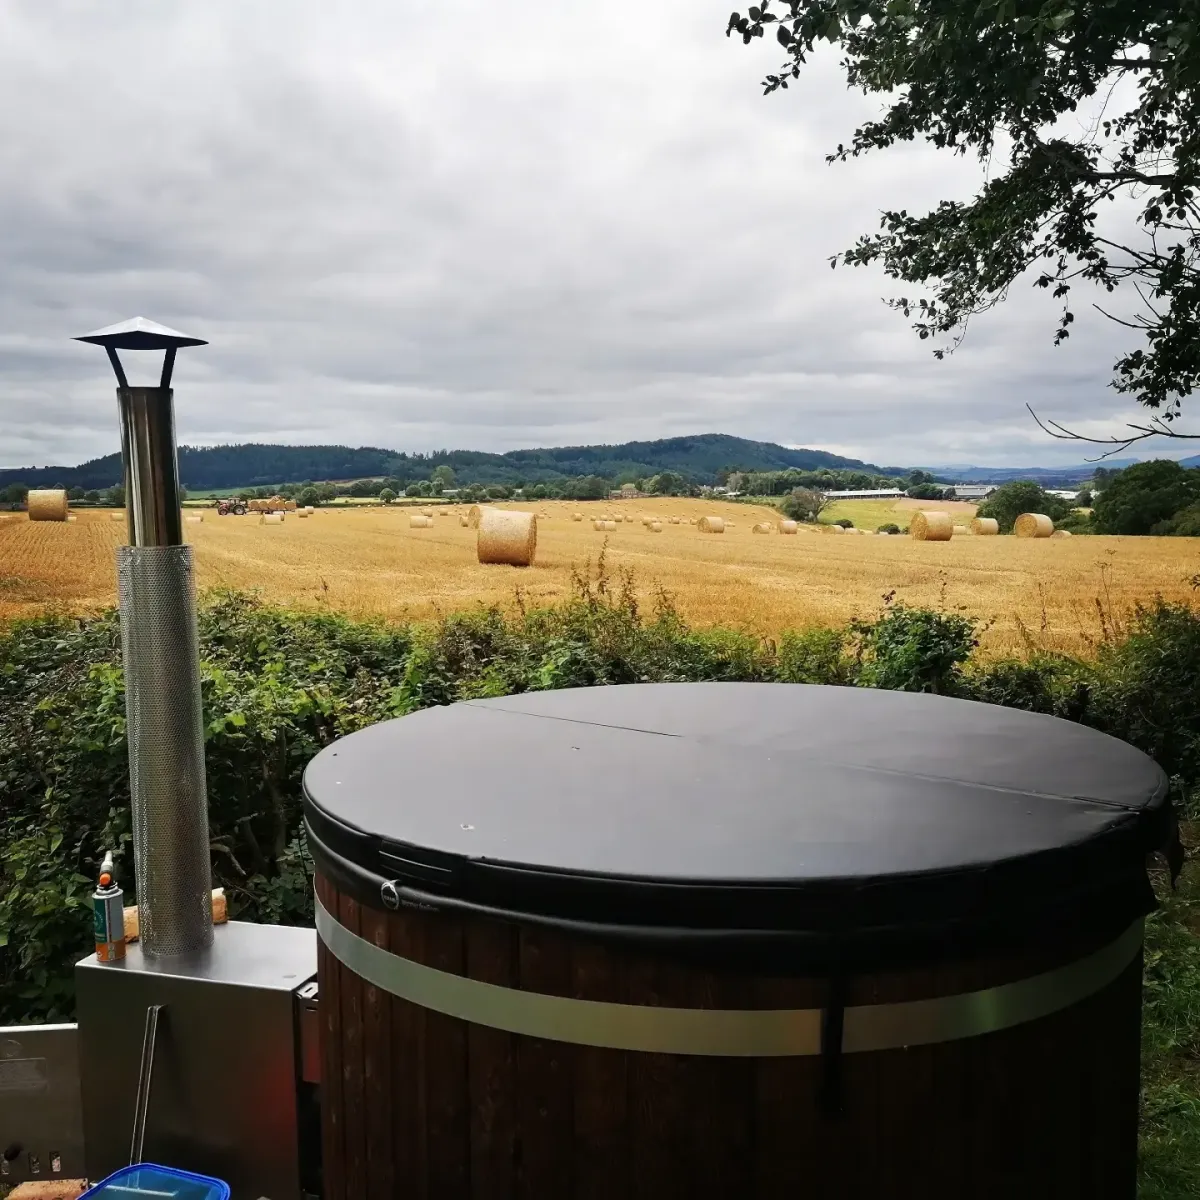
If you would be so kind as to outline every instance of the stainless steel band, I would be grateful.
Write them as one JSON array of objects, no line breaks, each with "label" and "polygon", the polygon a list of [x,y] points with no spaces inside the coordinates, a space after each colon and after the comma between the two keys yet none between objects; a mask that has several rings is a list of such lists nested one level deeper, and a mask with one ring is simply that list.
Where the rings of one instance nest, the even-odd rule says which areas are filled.
[{"label": "stainless steel band", "polygon": [[[596,1047],[684,1055],[770,1057],[821,1054],[822,1009],[766,1010],[685,1009],[590,1001],[506,988],[444,972],[397,956],[347,930],[316,899],[316,927],[322,943],[345,967],[372,985],[429,1010],[515,1034]],[[842,1047],[843,1052],[877,1051],[979,1036],[1038,1019],[1078,1003],[1113,982],[1136,957],[1143,939],[1143,922],[1140,918],[1115,940],[1089,956],[1037,976],[975,992],[900,1003],[846,1007]]]}]

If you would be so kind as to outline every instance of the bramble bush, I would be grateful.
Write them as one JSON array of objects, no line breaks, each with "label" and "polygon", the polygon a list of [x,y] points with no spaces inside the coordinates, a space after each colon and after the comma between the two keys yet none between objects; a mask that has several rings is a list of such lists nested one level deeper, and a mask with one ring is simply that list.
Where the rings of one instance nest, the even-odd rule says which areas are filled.
[{"label": "bramble bush", "polygon": [[[769,640],[733,630],[691,628],[661,593],[645,608],[629,575],[612,577],[601,561],[598,571],[577,575],[571,599],[552,607],[531,607],[520,594],[512,611],[479,607],[422,627],[355,621],[327,612],[298,612],[269,607],[250,595],[221,591],[206,597],[199,613],[213,877],[228,893],[231,915],[257,921],[300,923],[311,921],[310,867],[302,834],[300,776],[310,758],[333,739],[382,719],[461,699],[546,689],[657,681],[744,680],[871,686],[954,695],[1069,717],[1123,737],[1154,755],[1189,797],[1200,780],[1200,615],[1186,606],[1156,603],[1107,629],[1090,660],[1038,653],[1002,661],[978,659],[976,623],[964,614],[907,607],[888,598],[879,616],[841,629],[807,629]],[[73,1007],[72,965],[89,947],[91,889],[104,849],[116,849],[120,878],[134,900],[120,628],[113,612],[92,619],[48,615],[0,626],[0,1022],[69,1018]]]}]

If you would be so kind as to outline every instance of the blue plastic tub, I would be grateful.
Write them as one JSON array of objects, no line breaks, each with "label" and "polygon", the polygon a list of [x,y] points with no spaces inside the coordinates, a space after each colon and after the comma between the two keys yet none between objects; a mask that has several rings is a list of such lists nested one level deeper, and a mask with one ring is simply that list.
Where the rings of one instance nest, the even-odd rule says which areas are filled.
[{"label": "blue plastic tub", "polygon": [[104,1200],[152,1200],[229,1200],[230,1190],[227,1184],[217,1179],[149,1164],[142,1164],[121,1169],[85,1192],[82,1197],[98,1197]]}]

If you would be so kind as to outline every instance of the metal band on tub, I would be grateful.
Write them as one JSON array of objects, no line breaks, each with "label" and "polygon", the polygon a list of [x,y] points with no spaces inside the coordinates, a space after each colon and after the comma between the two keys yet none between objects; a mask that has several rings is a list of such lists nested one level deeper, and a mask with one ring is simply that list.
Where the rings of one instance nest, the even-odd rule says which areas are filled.
[{"label": "metal band on tub", "polygon": [[[396,955],[352,933],[316,900],[316,929],[323,944],[348,970],[378,988],[432,1011],[514,1034],[602,1048],[673,1054],[733,1057],[815,1056],[821,1052],[822,1009],[723,1010],[642,1006],[585,1000],[512,989],[444,972]],[[1143,942],[1143,919],[1138,919],[1120,936],[1089,956],[1036,976],[974,992],[890,1004],[851,1006],[844,1009],[843,1053],[886,1050],[980,1036],[1042,1018],[1085,1000],[1111,983],[1132,963]]]}]

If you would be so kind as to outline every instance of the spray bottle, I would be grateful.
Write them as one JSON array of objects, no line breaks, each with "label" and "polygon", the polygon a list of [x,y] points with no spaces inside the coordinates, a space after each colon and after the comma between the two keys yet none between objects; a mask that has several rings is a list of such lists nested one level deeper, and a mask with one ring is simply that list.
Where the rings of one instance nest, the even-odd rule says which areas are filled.
[{"label": "spray bottle", "polygon": [[107,852],[103,860],[93,901],[96,954],[98,962],[113,962],[126,958],[126,944],[124,926],[124,893],[115,880],[112,852]]}]

